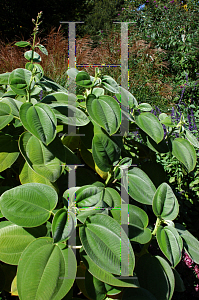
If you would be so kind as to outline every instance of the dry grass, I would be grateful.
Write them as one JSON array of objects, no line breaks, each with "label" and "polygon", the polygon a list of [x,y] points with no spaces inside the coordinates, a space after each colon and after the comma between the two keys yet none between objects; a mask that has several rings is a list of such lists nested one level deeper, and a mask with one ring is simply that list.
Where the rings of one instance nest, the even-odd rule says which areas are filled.
[{"label": "dry grass", "polygon": [[[130,69],[130,76],[129,80],[130,86],[130,90],[141,86],[150,88],[153,93],[159,91],[161,96],[169,100],[173,97],[172,88],[170,84],[164,84],[158,77],[158,72],[162,69],[168,68],[168,64],[162,60],[162,56],[165,52],[161,49],[155,49],[154,45],[143,40],[133,40],[129,45],[129,66],[132,59],[136,62],[135,67]],[[58,32],[53,28],[45,39],[36,41],[46,46],[48,52],[48,56],[46,56],[37,48],[42,60],[41,64],[44,70],[46,76],[47,76],[64,86],[67,82],[67,76],[66,72],[68,68],[68,39],[64,37],[64,34],[60,26]],[[108,37],[101,42],[101,44],[94,48],[93,43],[89,36],[76,40],[76,64],[79,65],[88,64],[92,65],[101,64],[120,64],[121,46],[120,32],[112,32]],[[16,68],[24,68],[26,61],[23,54],[25,50],[30,50],[27,48],[20,48],[11,44],[6,44],[0,41],[0,73],[10,72]],[[115,68],[103,68],[102,72],[112,75],[117,81],[120,77],[120,67]],[[92,75],[94,74],[94,67],[78,67],[78,69],[84,69]],[[134,32],[129,30],[129,35],[134,36]]]}]

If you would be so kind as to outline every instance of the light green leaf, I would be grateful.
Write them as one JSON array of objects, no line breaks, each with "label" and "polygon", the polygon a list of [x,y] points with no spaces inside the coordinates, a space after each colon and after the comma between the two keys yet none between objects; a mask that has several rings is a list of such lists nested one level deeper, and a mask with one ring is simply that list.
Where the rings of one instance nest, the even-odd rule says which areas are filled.
[{"label": "light green leaf", "polygon": [[11,109],[9,105],[0,101],[0,130],[7,126],[13,119],[13,115],[11,113]]},{"label": "light green leaf", "polygon": [[106,95],[102,96],[99,96],[97,99],[94,94],[90,94],[87,98],[86,103],[86,107],[89,114],[92,119],[99,125],[106,130],[109,135],[115,134],[118,129],[119,129],[121,121],[121,116],[119,104],[115,101],[115,99],[111,97]]},{"label": "light green leaf", "polygon": [[31,61],[32,57],[32,51],[33,53],[33,62],[41,62],[41,58],[39,54],[34,51],[30,50],[28,52],[27,50],[24,54],[24,56],[27,60]]},{"label": "light green leaf", "polygon": [[11,166],[17,159],[19,155],[19,151],[17,143],[13,138],[13,137],[7,134],[0,133],[0,172],[4,171],[5,170]]},{"label": "light green leaf", "polygon": [[14,45],[21,47],[25,47],[30,46],[30,43],[25,41],[19,41],[21,42],[16,42]]},{"label": "light green leaf", "polygon": [[0,85],[8,85],[9,80],[9,76],[11,72],[8,72],[0,74]]},{"label": "light green leaf", "polygon": [[142,103],[138,105],[137,108],[138,109],[142,111],[150,112],[152,110],[152,106],[148,103]]},{"label": "light green leaf", "polygon": [[107,75],[103,75],[101,79],[101,82],[102,86],[106,87],[104,88],[113,93],[119,93],[119,85],[117,83],[111,76]]},{"label": "light green leaf", "polygon": [[42,176],[37,173],[30,168],[26,161],[25,162],[21,170],[20,171],[19,177],[21,184],[32,183],[40,183],[45,184],[50,186],[56,190],[58,189],[56,184],[55,183],[51,183],[49,180]]},{"label": "light green leaf", "polygon": [[34,299],[37,300],[41,299],[50,300],[61,300],[69,292],[74,282],[76,274],[77,266],[75,255],[71,249],[66,247],[64,244],[54,245],[52,238],[39,238],[32,242],[25,250],[22,255],[18,266],[17,279],[17,286],[20,300]]},{"label": "light green leaf", "polygon": [[34,105],[34,106],[30,103],[24,103],[21,107],[19,112],[21,121],[24,127],[35,136],[45,144],[47,145],[51,143],[54,139],[56,135],[56,129],[57,123],[56,118],[52,110],[46,104],[40,103]]},{"label": "light green leaf", "polygon": [[48,51],[47,50],[43,45],[39,44],[35,46],[38,47],[43,54],[48,55]]},{"label": "light green leaf", "polygon": [[133,250],[126,234],[117,221],[110,217],[106,215],[102,214],[97,214],[87,218],[86,221],[82,227],[80,227],[80,238],[83,246],[86,252],[91,259],[93,261],[101,268],[109,272],[117,275],[121,274],[125,276],[133,275],[133,271],[135,263],[135,259]]},{"label": "light green leaf", "polygon": [[61,175],[64,169],[66,161],[66,153],[65,148],[61,142],[59,138],[55,138],[53,142],[47,146],[45,145],[39,140],[28,132],[25,132],[20,136],[19,141],[19,147],[21,152],[29,166],[37,173],[52,182],[55,182]]},{"label": "light green leaf", "polygon": [[188,130],[186,128],[185,135],[186,137],[191,144],[196,147],[199,148],[199,142],[195,136]]},{"label": "light green leaf", "polygon": [[60,103],[54,103],[49,105],[52,109],[55,115],[59,122],[66,125],[79,126],[83,126],[87,125],[90,121],[85,113],[79,109],[71,105]]},{"label": "light green leaf", "polygon": [[70,78],[74,80],[75,80],[77,75],[80,71],[79,71],[75,68],[69,68],[71,69],[67,70],[67,73]]},{"label": "light green leaf", "polygon": [[123,105],[130,108],[135,108],[138,104],[138,103],[135,97],[128,91],[122,87],[120,85],[119,89],[119,93],[116,93],[115,95],[119,102]]},{"label": "light green leaf", "polygon": [[188,172],[190,172],[195,168],[197,159],[196,156],[196,152],[194,148],[190,143],[190,142],[182,138],[177,138],[173,141],[172,142],[172,153],[179,161],[183,163],[186,168],[187,168]]},{"label": "light green leaf", "polygon": [[58,199],[57,194],[54,189],[44,184],[34,183],[31,183],[19,186],[18,186],[7,191],[2,194],[0,200],[1,211],[5,218],[14,223],[20,226],[27,227],[35,227],[40,225],[46,222],[49,218],[53,209],[54,209],[57,203]]},{"label": "light green leaf", "polygon": [[19,261],[21,255],[30,242],[32,242],[36,238],[41,236],[45,236],[47,231],[46,226],[42,225],[38,227],[34,228],[24,228],[16,225],[8,221],[3,221],[2,223],[1,221],[0,236],[0,241],[1,239],[0,248],[0,260],[8,264],[13,265],[17,265]]},{"label": "light green leaf", "polygon": [[182,254],[183,243],[182,240],[177,231],[174,227],[171,226],[167,226],[163,227],[164,226],[159,226],[156,234],[158,244],[161,250],[171,263],[174,268],[179,262],[180,262]]},{"label": "light green leaf", "polygon": [[91,260],[82,247],[80,250],[81,259],[82,259],[88,271],[95,277],[101,281],[108,284],[119,287],[138,287],[139,284],[136,278],[134,277],[122,278],[114,275],[101,268]]},{"label": "light green leaf", "polygon": [[[12,71],[9,76],[9,83],[10,87],[14,93],[15,92],[18,95],[27,95],[27,90],[30,84],[32,73],[28,70],[21,68],[19,68]],[[35,83],[35,82],[33,81],[31,85],[31,87],[32,89]]]},{"label": "light green leaf", "polygon": [[161,124],[157,118],[153,114],[148,112],[145,112],[135,116],[135,121],[139,128],[140,128],[146,133],[157,143],[158,143],[163,140],[164,134],[163,128]]},{"label": "light green leaf", "polygon": [[150,179],[145,172],[140,169],[136,167],[135,167],[128,171],[128,178],[125,178],[125,188],[126,190],[133,199],[141,203],[149,205],[152,205],[153,198],[156,191],[156,189],[154,185]]},{"label": "light green leaf", "polygon": [[154,214],[158,217],[160,217],[166,220],[173,220],[177,217],[179,210],[179,206],[178,201],[173,192],[170,186],[166,183],[162,183],[158,188],[154,196],[153,202],[153,206],[152,206]]},{"label": "light green leaf", "polygon": [[6,97],[2,98],[2,99],[0,103],[4,103],[10,106],[11,110],[11,114],[17,117],[19,117],[19,110],[22,104],[23,104],[22,102],[15,99],[9,98],[10,97]]}]

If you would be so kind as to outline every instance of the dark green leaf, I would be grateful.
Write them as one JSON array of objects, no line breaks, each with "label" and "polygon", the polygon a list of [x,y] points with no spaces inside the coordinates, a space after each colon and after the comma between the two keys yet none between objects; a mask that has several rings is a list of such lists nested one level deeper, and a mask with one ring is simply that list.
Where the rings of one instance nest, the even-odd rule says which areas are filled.
[{"label": "dark green leaf", "polygon": [[57,211],[53,219],[52,226],[52,231],[54,243],[56,243],[67,240],[71,235],[75,228],[75,216],[72,212],[68,212],[63,208]]},{"label": "dark green leaf", "polygon": [[178,160],[184,164],[188,171],[189,172],[190,172],[195,168],[197,159],[196,156],[196,152],[194,148],[190,143],[190,142],[182,138],[177,138],[173,141],[172,142],[172,153]]},{"label": "dark green leaf", "polygon": [[19,151],[17,143],[13,138],[13,137],[7,134],[0,133],[0,173],[8,168],[15,162],[19,155]]}]

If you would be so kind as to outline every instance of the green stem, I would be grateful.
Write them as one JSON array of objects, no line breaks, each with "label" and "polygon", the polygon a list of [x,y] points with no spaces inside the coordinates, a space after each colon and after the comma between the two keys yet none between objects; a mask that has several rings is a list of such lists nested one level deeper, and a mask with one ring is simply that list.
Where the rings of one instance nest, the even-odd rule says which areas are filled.
[{"label": "green stem", "polygon": [[160,226],[161,222],[162,222],[160,218],[157,218],[154,230],[153,229],[152,235],[155,236],[158,228]]}]

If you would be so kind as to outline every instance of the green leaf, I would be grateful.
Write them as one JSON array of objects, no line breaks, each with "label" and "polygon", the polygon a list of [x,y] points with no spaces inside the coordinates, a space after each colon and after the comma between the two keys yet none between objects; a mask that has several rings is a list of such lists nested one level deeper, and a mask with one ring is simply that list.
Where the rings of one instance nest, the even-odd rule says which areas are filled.
[{"label": "green leaf", "polygon": [[57,187],[55,183],[51,183],[49,180],[42,176],[37,173],[30,168],[26,161],[25,161],[20,171],[19,177],[21,184],[32,183],[40,183],[45,184],[50,186],[56,190],[57,190]]},{"label": "green leaf", "polygon": [[31,61],[32,57],[32,51],[33,53],[33,62],[41,62],[41,58],[39,54],[34,51],[30,50],[28,52],[27,50],[24,54],[24,56],[27,60]]},{"label": "green leaf", "polygon": [[152,208],[153,208],[153,211],[156,216],[166,220],[174,220],[177,216],[179,212],[179,206],[178,201],[173,192],[170,186],[166,183],[162,183],[158,188],[154,196]]},{"label": "green leaf", "polygon": [[130,108],[135,108],[138,104],[138,103],[135,97],[128,91],[122,87],[120,85],[119,89],[119,93],[116,93],[115,95],[119,102],[123,105]]},{"label": "green leaf", "polygon": [[9,98],[10,97],[6,97],[2,98],[2,99],[0,103],[4,103],[8,105],[9,105],[9,106],[11,110],[11,114],[17,117],[19,117],[19,110],[22,104],[23,104],[22,102],[15,99]]},{"label": "green leaf", "polygon": [[56,129],[57,123],[56,118],[52,110],[46,104],[40,103],[37,104],[33,106],[31,103],[24,103],[21,107],[19,112],[21,121],[24,127],[35,136],[45,144],[47,145],[51,143],[54,139],[56,135]]},{"label": "green leaf", "polygon": [[175,281],[173,272],[166,260],[159,256],[151,256],[150,254],[146,254],[142,256],[141,256],[138,261],[136,272],[141,287],[147,290],[154,295],[157,299],[158,300],[170,300],[172,297],[174,290]]},{"label": "green leaf", "polygon": [[99,96],[97,99],[94,94],[90,94],[87,98],[86,103],[86,107],[89,114],[92,119],[99,125],[106,130],[106,132],[110,135],[114,134],[119,129],[121,121],[120,107],[119,106],[115,99],[111,97],[106,95],[102,96]]},{"label": "green leaf", "polygon": [[101,196],[104,188],[102,187],[98,187],[90,185],[88,185],[82,187],[76,191],[76,204],[78,208],[91,207],[97,205],[100,201]]},{"label": "green leaf", "polygon": [[17,143],[13,138],[13,137],[7,134],[0,133],[0,172],[4,171],[5,170],[11,166],[17,159],[19,155],[19,151]]},{"label": "green leaf", "polygon": [[167,226],[163,227],[164,226],[159,226],[156,234],[158,244],[161,250],[171,263],[174,268],[179,262],[180,262],[182,254],[183,243],[182,240],[177,231],[174,227],[171,226]]},{"label": "green leaf", "polygon": [[21,47],[25,47],[30,46],[30,43],[25,41],[19,41],[21,42],[16,42],[14,45]]},{"label": "green leaf", "polygon": [[71,249],[66,247],[64,244],[54,245],[52,238],[39,238],[32,242],[25,250],[22,255],[18,266],[17,279],[17,286],[20,300],[33,299],[40,299],[42,294],[43,299],[48,300],[61,300],[69,292],[74,282],[76,274],[77,266],[75,255]]},{"label": "green leaf", "polygon": [[72,212],[68,212],[66,209],[62,208],[57,211],[53,219],[52,226],[52,231],[54,243],[57,243],[69,239],[75,228],[75,216]]},{"label": "green leaf", "polygon": [[191,144],[196,147],[199,148],[199,142],[195,136],[188,130],[186,128],[185,135],[186,137]]},{"label": "green leaf", "polygon": [[66,161],[66,152],[65,148],[57,136],[52,143],[47,146],[45,145],[39,140],[28,132],[25,132],[20,136],[19,141],[19,147],[21,152],[28,164],[35,172],[49,180],[49,181],[54,182],[59,178],[64,170],[65,165]]},{"label": "green leaf", "polygon": [[137,108],[138,109],[142,111],[150,112],[152,110],[152,106],[148,103],[142,103],[138,105]]},{"label": "green leaf", "polygon": [[93,86],[93,82],[91,80],[90,76],[87,72],[83,71],[79,71],[81,72],[77,73],[76,78],[76,84],[83,87],[88,88]]},{"label": "green leaf", "polygon": [[99,300],[103,300],[105,297],[107,292],[105,286],[105,284],[96,278],[94,277],[86,270],[85,275],[85,285],[88,296],[91,299]]},{"label": "green leaf", "polygon": [[199,247],[199,241],[187,230],[186,229],[183,225],[176,223],[175,226],[178,232],[183,240],[184,244],[184,246],[186,249],[188,253],[195,263],[199,264],[199,255],[198,251]]},{"label": "green leaf", "polygon": [[79,109],[71,105],[60,103],[54,103],[49,105],[52,109],[56,117],[59,122],[66,125],[79,126],[83,126],[87,125],[90,121],[85,113]]},{"label": "green leaf", "polygon": [[36,82],[40,82],[40,78],[41,80],[44,75],[44,71],[41,65],[40,65],[36,63],[32,63],[28,62],[27,64],[26,62],[25,68],[30,71],[34,74],[34,79]]},{"label": "green leaf", "polygon": [[13,119],[13,115],[11,113],[11,109],[9,105],[5,103],[0,102],[0,130],[2,129],[10,123]]},{"label": "green leaf", "polygon": [[135,167],[128,171],[128,178],[125,178],[125,188],[126,190],[133,199],[141,203],[149,205],[152,205],[153,198],[156,191],[156,189],[154,185],[150,179],[146,174],[145,172],[140,169],[136,167]]},{"label": "green leaf", "polygon": [[2,194],[0,199],[0,203],[1,211],[5,218],[19,226],[28,227],[35,227],[40,225],[46,222],[49,218],[53,209],[54,209],[57,203],[58,199],[57,194],[54,189],[44,184],[34,183],[31,183],[19,186],[18,186],[7,191]]},{"label": "green leaf", "polygon": [[122,296],[122,300],[133,300],[131,299],[140,300],[157,300],[157,298],[147,290],[143,288],[137,287],[139,288],[131,288],[125,289],[125,290]]},{"label": "green leaf", "polygon": [[0,236],[1,241],[0,246],[0,260],[8,264],[13,265],[18,265],[19,260],[21,255],[30,242],[32,242],[36,238],[41,236],[45,236],[45,235],[47,231],[46,226],[43,225],[35,228],[24,228],[16,225],[8,221],[3,221],[2,223],[1,221]]},{"label": "green leaf", "polygon": [[38,47],[43,54],[48,55],[48,51],[47,50],[43,45],[39,44],[35,46]]},{"label": "green leaf", "polygon": [[163,124],[168,127],[174,127],[177,125],[175,124],[174,124],[172,120],[170,115],[168,116],[167,114],[163,113],[162,112],[159,116],[159,117],[161,124]]},{"label": "green leaf", "polygon": [[132,277],[124,278],[116,276],[99,267],[98,265],[93,262],[83,249],[83,246],[80,250],[81,259],[82,259],[86,267],[91,274],[95,277],[101,281],[110,285],[116,286],[119,287],[137,287],[139,284],[136,278]]},{"label": "green leaf", "polygon": [[99,96],[103,96],[104,94],[104,89],[102,88],[93,88],[92,93],[94,95],[98,98]]},{"label": "green leaf", "polygon": [[58,103],[67,104],[71,105],[76,106],[76,99],[77,99],[76,95],[68,93],[62,92],[54,92],[56,93],[52,93],[46,96],[42,99],[41,103],[51,104]]},{"label": "green leaf", "polygon": [[[27,95],[27,90],[29,86],[31,79],[32,73],[28,70],[21,68],[19,68],[12,71],[9,76],[9,83],[10,87],[14,93],[15,92],[18,95]],[[35,83],[35,82],[33,81],[31,85],[31,87],[32,89]]]},{"label": "green leaf", "polygon": [[8,85],[9,81],[9,76],[11,72],[5,72],[7,73],[0,74],[0,85]]},{"label": "green leaf", "polygon": [[112,139],[102,132],[101,133],[95,134],[93,139],[92,142],[92,154],[95,162],[99,169],[105,172],[108,172],[113,165],[115,161],[119,160],[121,150],[119,147]]},{"label": "green leaf", "polygon": [[100,214],[96,214],[88,218],[82,227],[80,227],[80,238],[84,248],[89,257],[101,268],[111,273],[119,275],[121,274],[126,276],[133,275],[133,271],[135,263],[135,259],[133,250],[129,242],[128,238],[126,234],[117,221],[110,217],[106,215]]},{"label": "green leaf", "polygon": [[[121,209],[112,208],[111,213],[114,219],[120,224],[124,224],[128,225],[128,230],[129,230],[128,234],[130,241],[132,241],[137,242],[141,244],[145,244],[146,242],[150,241],[151,237],[152,237],[151,232],[148,228],[146,228],[148,225],[148,217],[144,210],[136,206],[129,204],[121,204],[123,205],[119,208]],[[128,216],[128,219],[127,219],[123,216]]]},{"label": "green leaf", "polygon": [[194,148],[190,143],[190,142],[182,138],[177,138],[173,141],[172,142],[172,153],[179,161],[183,163],[186,168],[187,168],[188,172],[190,172],[195,168],[197,159],[196,156],[196,152]]},{"label": "green leaf", "polygon": [[107,75],[103,75],[101,79],[101,82],[102,86],[106,87],[104,88],[113,93],[119,93],[119,85],[117,83],[111,76]]},{"label": "green leaf", "polygon": [[148,112],[145,112],[135,116],[135,121],[139,128],[140,128],[146,133],[157,143],[158,143],[163,140],[164,134],[163,128],[161,124],[157,118],[153,114]]}]

